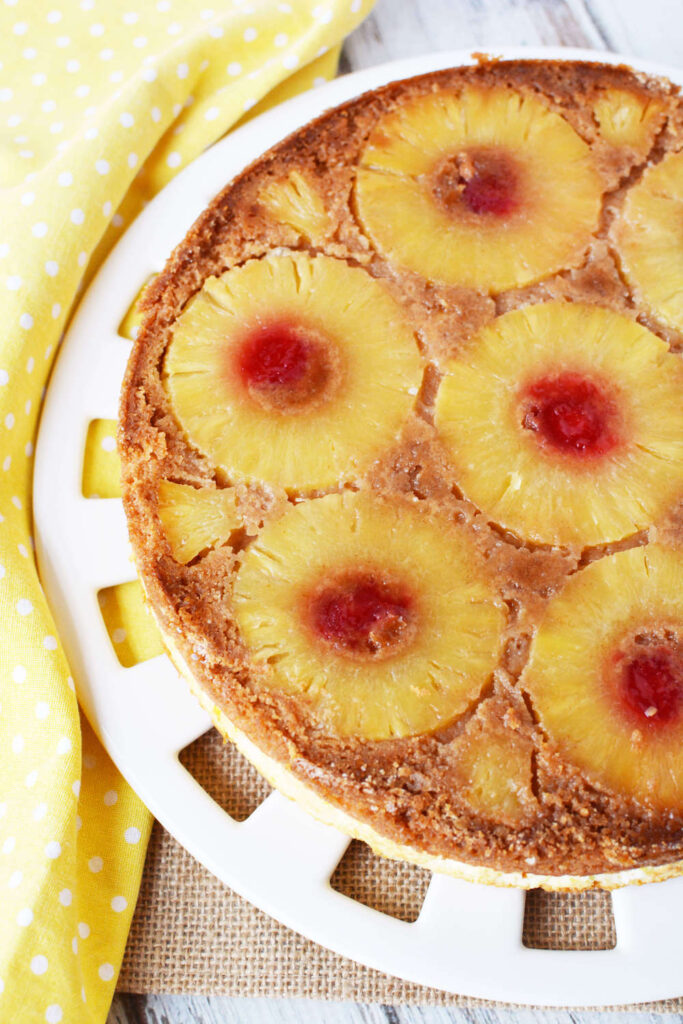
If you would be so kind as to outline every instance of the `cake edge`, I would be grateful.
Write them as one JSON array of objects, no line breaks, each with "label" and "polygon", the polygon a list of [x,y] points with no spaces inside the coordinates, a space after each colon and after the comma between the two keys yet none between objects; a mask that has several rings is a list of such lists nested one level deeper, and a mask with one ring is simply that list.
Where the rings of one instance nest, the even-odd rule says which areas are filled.
[{"label": "cake edge", "polygon": [[[211,717],[220,733],[235,744],[240,751],[279,792],[301,805],[317,819],[367,843],[382,856],[411,862],[429,869],[467,880],[491,885],[528,888],[540,887],[553,891],[579,891],[592,888],[612,889],[625,885],[665,879],[683,874],[683,859],[669,864],[626,869],[614,872],[580,875],[538,875],[520,871],[508,872],[421,852],[418,848],[390,839],[315,791],[313,787],[302,781],[288,766],[267,754],[233,723],[196,680],[188,665],[176,650],[173,659],[195,696]],[[166,646],[171,647],[171,640],[164,635]],[[252,164],[240,176],[249,174]],[[155,602],[149,600],[148,604],[153,610]],[[355,98],[345,106],[359,101]],[[219,202],[220,195],[211,204]],[[285,142],[299,133],[295,132]],[[262,161],[263,156],[253,163]],[[180,245],[185,245],[187,238]]]},{"label": "cake edge", "polygon": [[408,862],[430,871],[470,882],[503,888],[540,889],[555,892],[579,892],[595,889],[610,891],[628,886],[664,881],[683,875],[683,860],[607,873],[584,875],[553,875],[502,871],[423,852],[409,845],[396,842],[322,797],[284,765],[262,750],[214,703],[198,683],[179,649],[163,630],[155,615],[166,650],[175,668],[188,684],[191,692],[211,718],[214,725],[224,739],[232,743],[275,790],[302,808],[320,823],[333,827],[352,838],[365,842],[376,854],[392,860]]}]

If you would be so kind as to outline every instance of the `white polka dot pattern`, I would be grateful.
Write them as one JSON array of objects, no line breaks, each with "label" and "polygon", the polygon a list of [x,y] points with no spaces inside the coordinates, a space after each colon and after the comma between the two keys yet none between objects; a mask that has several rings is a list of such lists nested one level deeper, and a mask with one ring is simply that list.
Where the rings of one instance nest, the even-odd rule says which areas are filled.
[{"label": "white polka dot pattern", "polygon": [[[0,808],[0,886],[1,900],[0,1021],[19,1020],[29,1005],[34,1020],[57,1024],[86,1019],[93,1024],[106,1019],[134,907],[150,825],[149,815],[116,771],[77,708],[74,682],[37,578],[30,534],[30,484],[35,432],[42,396],[69,309],[105,254],[152,195],[277,86],[280,100],[335,72],[335,46],[369,9],[372,0],[302,0],[268,5],[228,2],[206,10],[192,0],[134,1],[123,5],[95,0],[57,0],[45,6],[25,0],[0,1],[0,118],[4,126],[1,201],[0,276],[4,331],[0,341],[0,643],[5,670],[0,675],[0,748],[4,753]],[[114,457],[114,435],[102,440],[102,451]],[[113,643],[127,641],[123,629]]]},{"label": "white polka dot pattern", "polygon": [[48,968],[48,960],[44,955],[38,954],[31,959],[30,966],[32,972],[37,975],[41,975],[46,973]]}]

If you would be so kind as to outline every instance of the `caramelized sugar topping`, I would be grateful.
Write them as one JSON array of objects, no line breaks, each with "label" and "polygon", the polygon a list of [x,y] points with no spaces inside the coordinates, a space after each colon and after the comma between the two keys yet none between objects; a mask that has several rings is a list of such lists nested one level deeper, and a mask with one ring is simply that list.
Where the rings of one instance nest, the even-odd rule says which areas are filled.
[{"label": "caramelized sugar topping", "polygon": [[538,434],[539,441],[560,452],[582,458],[601,456],[612,450],[618,443],[618,410],[606,390],[595,381],[579,373],[565,372],[553,377],[547,376],[532,382],[525,390],[523,401],[524,410],[523,427]]},{"label": "caramelized sugar topping", "polygon": [[439,165],[433,178],[433,192],[440,205],[450,213],[466,210],[476,215],[502,218],[516,212],[520,204],[519,174],[515,161],[504,151],[489,149],[466,151],[450,157]]},{"label": "caramelized sugar topping", "polygon": [[354,572],[329,582],[324,582],[309,598],[309,623],[315,634],[341,654],[364,655],[376,658],[391,655],[404,645],[413,634],[415,622],[414,603],[407,587],[378,573],[362,573]]},{"label": "caramelized sugar topping", "polygon": [[300,325],[281,320],[257,327],[248,333],[237,349],[237,371],[244,386],[255,401],[264,406],[291,412],[317,402],[327,387],[331,372],[329,347],[316,333]]}]

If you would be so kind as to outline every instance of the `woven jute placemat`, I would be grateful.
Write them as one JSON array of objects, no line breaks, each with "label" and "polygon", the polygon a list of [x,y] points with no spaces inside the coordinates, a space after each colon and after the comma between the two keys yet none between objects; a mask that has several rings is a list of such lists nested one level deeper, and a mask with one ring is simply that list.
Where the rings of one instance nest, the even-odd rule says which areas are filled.
[{"label": "woven jute placemat", "polygon": [[[238,996],[300,997],[391,1004],[490,1005],[396,979],[339,956],[285,928],[232,892],[200,865],[157,822],[153,830],[140,895],[118,984],[120,992],[208,993]],[[527,896],[523,935],[524,944],[539,948],[598,950],[614,946],[615,934],[609,894],[598,892],[554,895],[536,891]],[[431,877],[425,869],[376,857],[366,845],[353,840],[333,876],[330,884],[350,897],[406,921],[416,920]],[[212,730],[182,753],[180,760],[206,791],[234,818],[243,821],[270,792],[270,787],[241,755]],[[653,1010],[683,1012],[683,998],[649,1005]]]}]

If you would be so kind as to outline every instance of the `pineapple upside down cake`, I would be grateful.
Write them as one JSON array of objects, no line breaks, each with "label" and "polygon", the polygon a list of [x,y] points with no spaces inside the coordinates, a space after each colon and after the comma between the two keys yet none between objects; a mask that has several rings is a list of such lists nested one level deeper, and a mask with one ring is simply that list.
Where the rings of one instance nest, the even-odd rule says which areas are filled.
[{"label": "pineapple upside down cake", "polygon": [[675,86],[622,68],[582,62],[481,62],[389,85],[323,115],[259,159],[219,195],[192,228],[143,299],[144,318],[123,385],[120,431],[125,505],[139,574],[171,655],[218,726],[279,789],[383,853],[485,882],[564,888],[667,877],[683,870],[683,107]]}]

